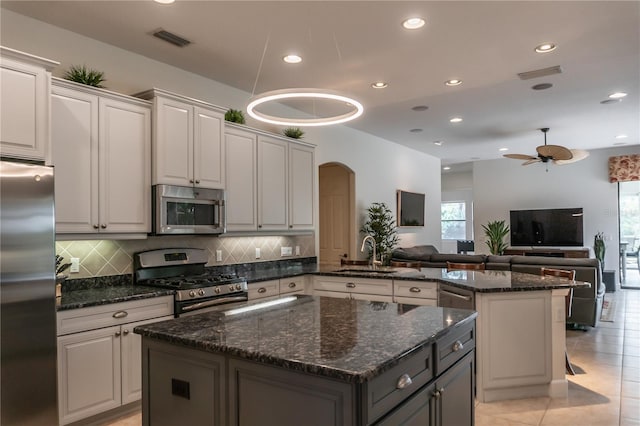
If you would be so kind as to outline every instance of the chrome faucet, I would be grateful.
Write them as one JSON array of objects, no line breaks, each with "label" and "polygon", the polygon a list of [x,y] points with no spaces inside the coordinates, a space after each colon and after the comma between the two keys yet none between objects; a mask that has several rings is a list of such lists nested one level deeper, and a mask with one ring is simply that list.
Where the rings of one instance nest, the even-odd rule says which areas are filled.
[{"label": "chrome faucet", "polygon": [[376,242],[373,236],[369,235],[368,235],[363,238],[361,249],[361,252],[364,252],[366,241],[370,239],[371,240],[372,248],[372,269],[376,269],[378,265],[382,265],[382,262],[377,260],[376,251]]}]

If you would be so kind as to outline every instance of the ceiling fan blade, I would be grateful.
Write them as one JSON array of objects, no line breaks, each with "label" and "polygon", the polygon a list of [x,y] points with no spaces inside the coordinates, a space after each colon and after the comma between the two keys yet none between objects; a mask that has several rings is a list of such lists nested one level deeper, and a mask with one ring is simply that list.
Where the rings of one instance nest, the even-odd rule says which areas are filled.
[{"label": "ceiling fan blade", "polygon": [[538,158],[530,155],[520,154],[505,154],[502,156],[513,159],[528,160],[533,160]]},{"label": "ceiling fan blade", "polygon": [[537,158],[532,158],[521,164],[524,166],[538,162],[541,162],[541,159]]},{"label": "ceiling fan blade", "polygon": [[562,146],[556,145],[543,145],[537,147],[536,150],[539,154],[545,157],[549,157],[555,160],[570,160],[573,156],[571,150]]},{"label": "ceiling fan blade", "polygon": [[589,156],[589,152],[585,150],[576,149],[572,149],[571,151],[573,155],[572,159],[566,160],[555,160],[554,163],[558,165],[563,165],[573,163],[584,159],[588,157]]}]

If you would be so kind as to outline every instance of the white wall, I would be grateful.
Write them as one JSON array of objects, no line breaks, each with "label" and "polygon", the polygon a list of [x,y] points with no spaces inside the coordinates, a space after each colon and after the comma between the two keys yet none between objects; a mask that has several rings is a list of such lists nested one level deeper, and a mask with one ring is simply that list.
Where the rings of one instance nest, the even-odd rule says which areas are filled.
[{"label": "white wall", "polygon": [[[465,215],[467,222],[465,239],[474,240],[473,217],[473,171],[457,172],[457,173],[443,172],[441,180],[442,197],[442,202],[451,201],[465,201],[466,209]],[[446,253],[457,253],[457,244],[456,240],[443,240],[441,242],[441,252]]]},{"label": "white wall", "polygon": [[[69,66],[82,64],[104,71],[106,79],[105,85],[109,90],[126,94],[132,94],[154,87],[167,90],[222,106],[244,110],[250,94],[203,77],[151,59],[3,9],[0,17],[1,43],[5,46],[61,62],[53,74],[60,77]],[[316,162],[318,166],[327,162],[340,162],[351,168],[356,174],[356,206],[361,211],[357,225],[359,229],[365,209],[373,202],[385,202],[396,213],[396,189],[426,193],[426,224],[424,228],[400,231],[401,245],[432,244],[439,246],[440,236],[440,160],[436,158],[344,126],[333,126],[328,128],[307,128],[304,140],[317,145],[316,152]],[[280,129],[264,125],[247,118],[247,125],[278,133]],[[318,249],[316,237],[316,254]]]},{"label": "white wall", "polygon": [[473,190],[475,221],[476,251],[485,253],[489,252],[484,244],[484,235],[481,225],[494,220],[505,220],[509,224],[509,211],[517,209],[580,207],[584,208],[584,246],[592,249],[594,235],[598,232],[605,233],[606,243],[605,268],[617,270],[619,246],[618,225],[618,185],[608,182],[608,157],[636,153],[640,150],[637,145],[625,148],[593,150],[588,158],[579,162],[562,166],[549,165],[547,173],[543,164],[534,164],[523,167],[519,161],[507,159],[480,161],[474,163],[473,174]]}]

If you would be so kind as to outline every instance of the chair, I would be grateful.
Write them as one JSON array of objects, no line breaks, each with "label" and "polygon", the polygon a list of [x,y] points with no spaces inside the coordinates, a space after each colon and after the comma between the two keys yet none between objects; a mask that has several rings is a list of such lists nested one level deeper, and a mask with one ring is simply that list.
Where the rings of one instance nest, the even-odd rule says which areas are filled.
[{"label": "chair", "polygon": [[351,265],[368,266],[370,262],[367,260],[353,260],[342,258],[341,259],[341,265]]},{"label": "chair", "polygon": [[[566,278],[573,281],[575,278],[576,270],[565,270],[540,267],[540,272],[542,276],[550,276]],[[573,289],[570,289],[569,294],[565,298],[565,302],[566,318],[570,317],[571,313],[572,301]],[[565,348],[565,363],[567,372],[572,375],[575,375],[575,372],[571,363],[569,359],[567,352]]]},{"label": "chair", "polygon": [[396,261],[393,260],[390,262],[390,266],[395,267],[400,267],[411,268],[420,270],[422,267],[421,262],[417,261],[418,262],[399,261]]},{"label": "chair", "polygon": [[450,270],[485,270],[485,264],[483,263],[456,263],[447,261],[447,269]]}]

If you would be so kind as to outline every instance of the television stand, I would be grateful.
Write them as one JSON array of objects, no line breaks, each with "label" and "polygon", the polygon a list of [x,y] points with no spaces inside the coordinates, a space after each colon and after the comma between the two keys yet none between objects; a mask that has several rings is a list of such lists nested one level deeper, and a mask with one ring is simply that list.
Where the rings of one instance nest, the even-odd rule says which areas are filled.
[{"label": "television stand", "polygon": [[549,257],[579,258],[589,258],[589,248],[563,249],[532,248],[509,248],[504,251],[504,255],[538,256]]}]

